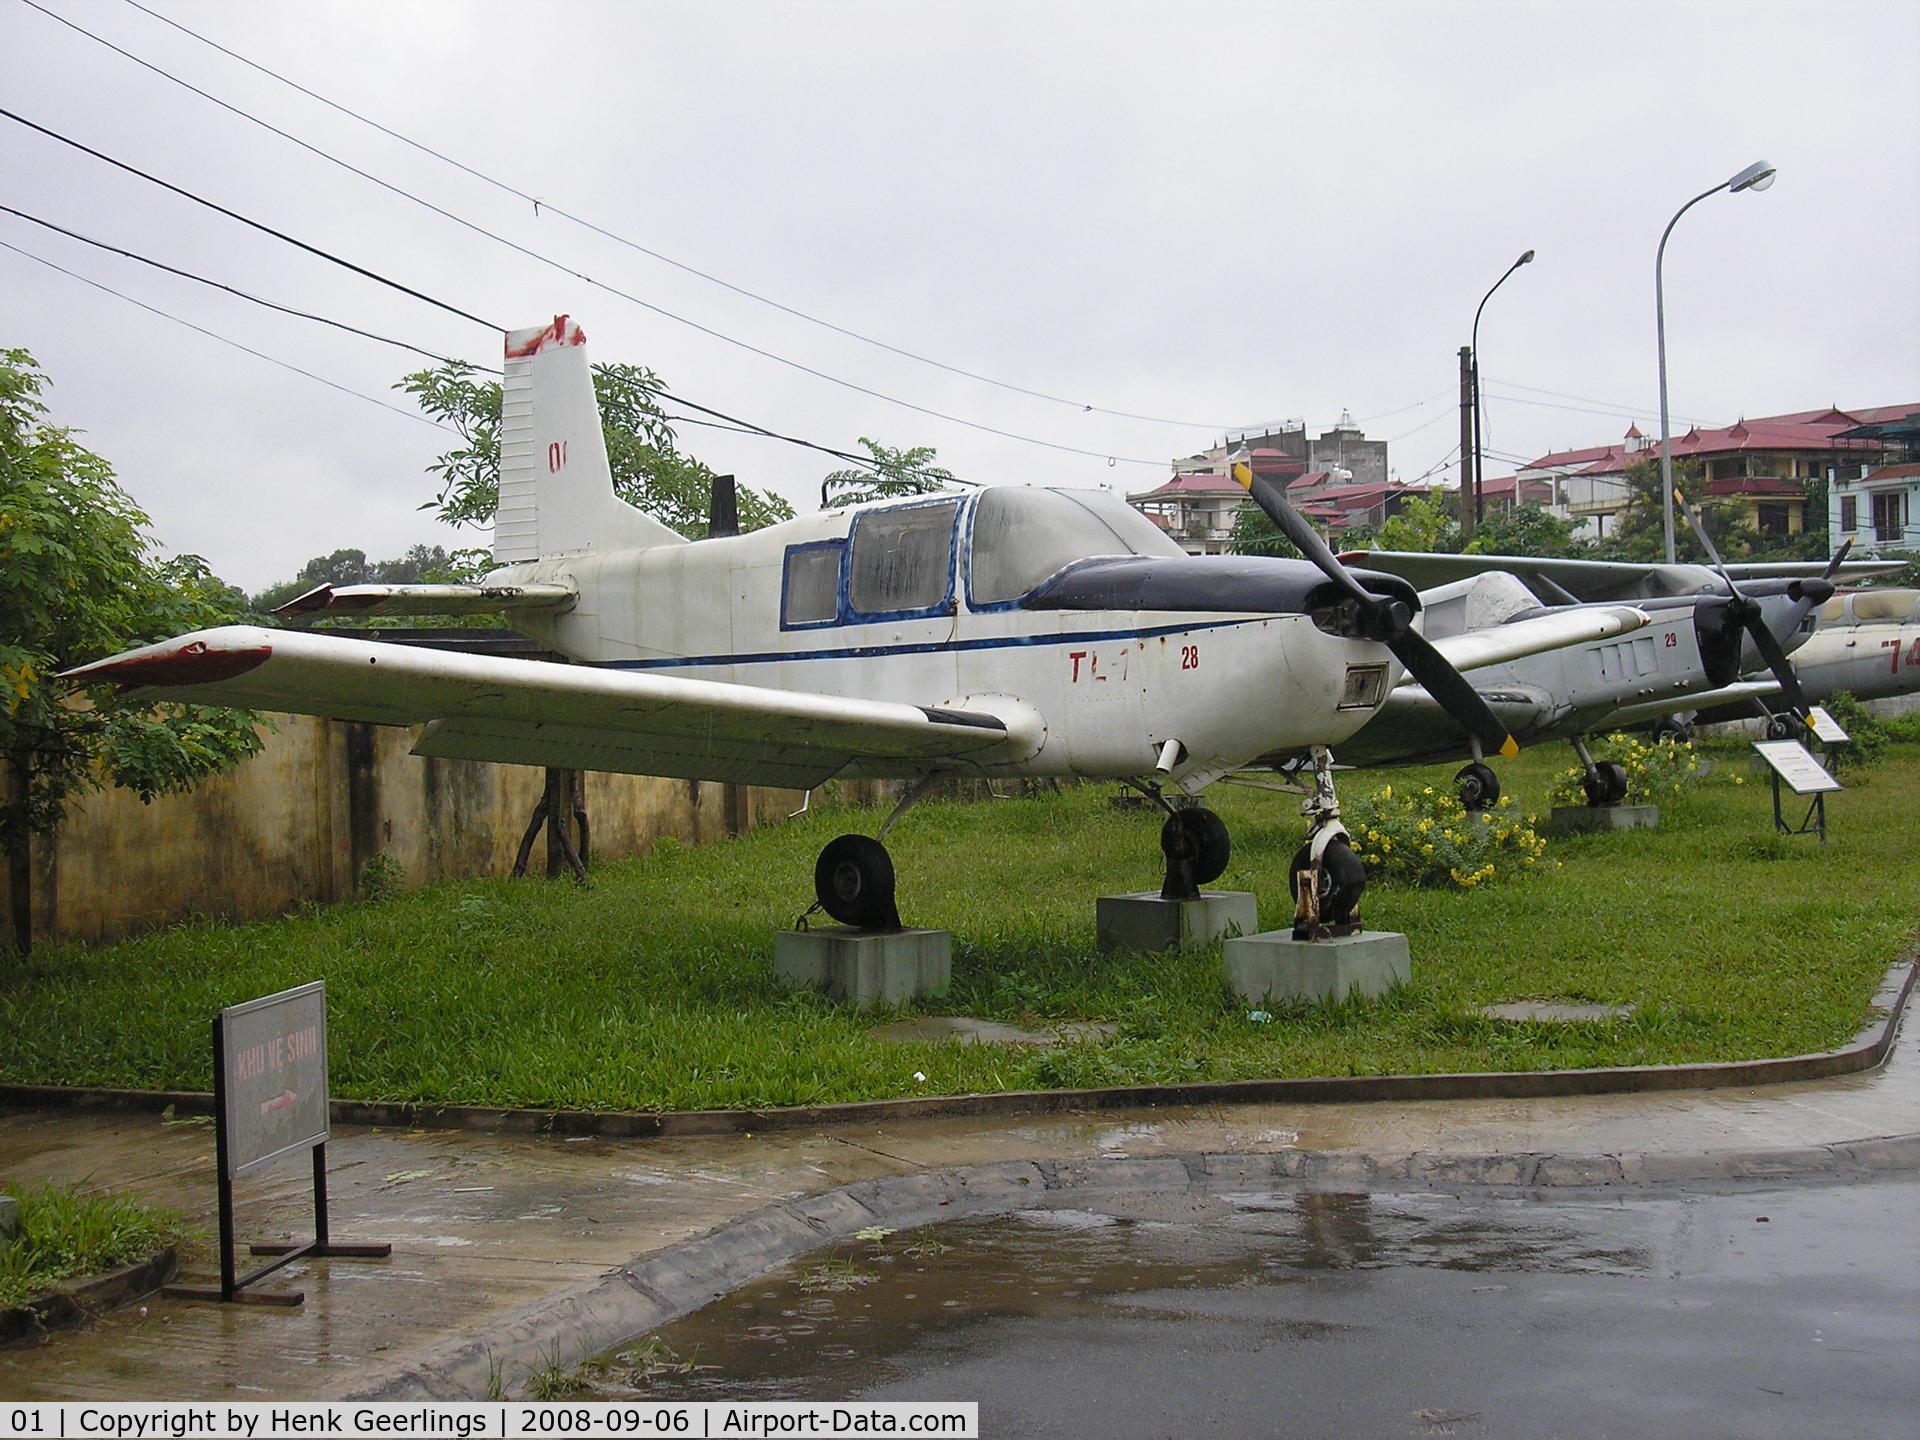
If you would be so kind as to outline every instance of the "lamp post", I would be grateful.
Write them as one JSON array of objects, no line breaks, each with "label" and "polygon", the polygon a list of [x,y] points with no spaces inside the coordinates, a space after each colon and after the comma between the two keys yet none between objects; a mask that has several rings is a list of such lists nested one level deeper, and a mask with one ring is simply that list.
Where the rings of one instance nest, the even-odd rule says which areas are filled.
[{"label": "lamp post", "polygon": [[1761,160],[1750,165],[1729,179],[1694,197],[1676,212],[1663,232],[1656,256],[1656,316],[1661,437],[1661,463],[1665,559],[1670,565],[1676,561],[1675,514],[1671,456],[1664,318],[1663,264],[1667,240],[1678,221],[1693,205],[1724,190],[1730,193],[1766,190],[1773,182],[1777,170]]},{"label": "lamp post", "polygon": [[[1476,310],[1471,332],[1472,449],[1472,525],[1468,529],[1477,529],[1483,517],[1481,431],[1481,398],[1478,363],[1477,331],[1481,313],[1494,292],[1518,269],[1534,260],[1535,252],[1531,248],[1522,254],[1486,293]],[[1517,508],[1518,494],[1516,489],[1515,502]]]}]

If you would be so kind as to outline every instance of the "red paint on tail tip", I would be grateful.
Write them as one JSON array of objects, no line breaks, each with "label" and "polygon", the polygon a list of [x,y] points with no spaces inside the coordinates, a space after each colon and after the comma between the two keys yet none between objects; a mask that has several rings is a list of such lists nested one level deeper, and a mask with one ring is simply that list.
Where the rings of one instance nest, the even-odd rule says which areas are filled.
[{"label": "red paint on tail tip", "polygon": [[266,663],[273,653],[271,645],[214,650],[201,640],[170,648],[156,647],[120,660],[103,662],[68,672],[66,678],[85,683],[116,683],[121,694],[142,688],[199,684],[230,679],[249,672]]},{"label": "red paint on tail tip", "polygon": [[534,333],[531,339],[515,346],[511,336],[527,332],[509,332],[505,353],[508,358],[525,358],[549,347],[582,345],[586,342],[583,330],[566,315],[554,317],[552,324]]}]

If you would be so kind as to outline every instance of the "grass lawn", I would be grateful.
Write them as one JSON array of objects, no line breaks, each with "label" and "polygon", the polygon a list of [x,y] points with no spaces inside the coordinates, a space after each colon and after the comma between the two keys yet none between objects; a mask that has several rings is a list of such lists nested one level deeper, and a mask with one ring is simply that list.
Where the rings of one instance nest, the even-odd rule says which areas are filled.
[{"label": "grass lawn", "polygon": [[[1739,745],[1707,750],[1714,772],[1663,807],[1660,829],[1553,841],[1541,867],[1470,890],[1423,890],[1376,881],[1362,907],[1368,926],[1410,935],[1414,983],[1380,1004],[1303,1007],[1258,1024],[1222,985],[1217,948],[1178,955],[1099,956],[1094,947],[1094,897],[1159,886],[1158,816],[1114,808],[1106,785],[1003,801],[918,806],[891,834],[905,920],[955,932],[954,992],[919,1008],[1037,1026],[1076,1018],[1118,1021],[1113,1038],[1043,1050],[881,1042],[869,1034],[878,1017],[776,987],[770,938],[811,902],[813,858],[832,834],[877,827],[876,813],[823,810],[709,848],[674,847],[597,867],[591,889],[537,879],[460,881],[256,925],[188,925],[117,945],[52,947],[0,960],[0,1080],[16,1083],[210,1090],[209,1019],[220,1007],[319,978],[328,982],[332,1091],[356,1099],[591,1109],[762,1107],[944,1093],[1254,1077],[1566,1068],[1748,1059],[1835,1048],[1855,1034],[1888,963],[1911,948],[1920,919],[1920,745],[1900,743],[1828,803],[1830,841],[1774,835],[1769,790]],[[1290,923],[1285,867],[1302,834],[1295,798],[1221,786],[1211,798],[1234,831],[1234,861],[1217,886],[1258,892],[1265,927]],[[1631,1019],[1571,1025],[1481,1019],[1480,1006],[1525,998],[1632,1004]],[[1505,786],[1523,808],[1540,813],[1567,749],[1551,746],[1502,765]],[[1343,776],[1348,801],[1386,784],[1448,784],[1452,767]]]}]

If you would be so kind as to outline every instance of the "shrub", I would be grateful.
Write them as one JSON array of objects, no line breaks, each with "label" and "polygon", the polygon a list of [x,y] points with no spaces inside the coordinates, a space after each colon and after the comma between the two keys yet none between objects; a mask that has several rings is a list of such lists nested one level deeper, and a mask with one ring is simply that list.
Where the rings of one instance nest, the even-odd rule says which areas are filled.
[{"label": "shrub", "polygon": [[1839,690],[1823,701],[1823,707],[1849,736],[1849,743],[1832,748],[1831,768],[1835,773],[1860,771],[1879,760],[1895,739],[1894,729],[1884,720],[1872,713],[1849,692]]},{"label": "shrub", "polygon": [[1546,842],[1534,829],[1536,818],[1516,811],[1510,797],[1503,796],[1492,810],[1469,814],[1450,790],[1428,786],[1395,788],[1391,785],[1342,808],[1357,857],[1376,873],[1417,885],[1473,887],[1540,864]]}]

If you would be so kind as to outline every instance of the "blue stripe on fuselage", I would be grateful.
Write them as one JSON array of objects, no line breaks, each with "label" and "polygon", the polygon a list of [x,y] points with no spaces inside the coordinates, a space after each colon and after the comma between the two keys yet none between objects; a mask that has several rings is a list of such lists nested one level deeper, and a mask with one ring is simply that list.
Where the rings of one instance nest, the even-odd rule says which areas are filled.
[{"label": "blue stripe on fuselage", "polygon": [[1222,621],[1177,624],[1154,628],[987,637],[965,640],[944,640],[895,645],[880,645],[804,651],[777,651],[752,654],[587,662],[602,668],[643,670],[708,666],[741,666],[782,662],[883,657],[1052,645],[1099,643],[1122,639],[1146,640],[1164,636],[1260,623],[1268,620],[1298,618],[1284,615],[1262,615]]}]

